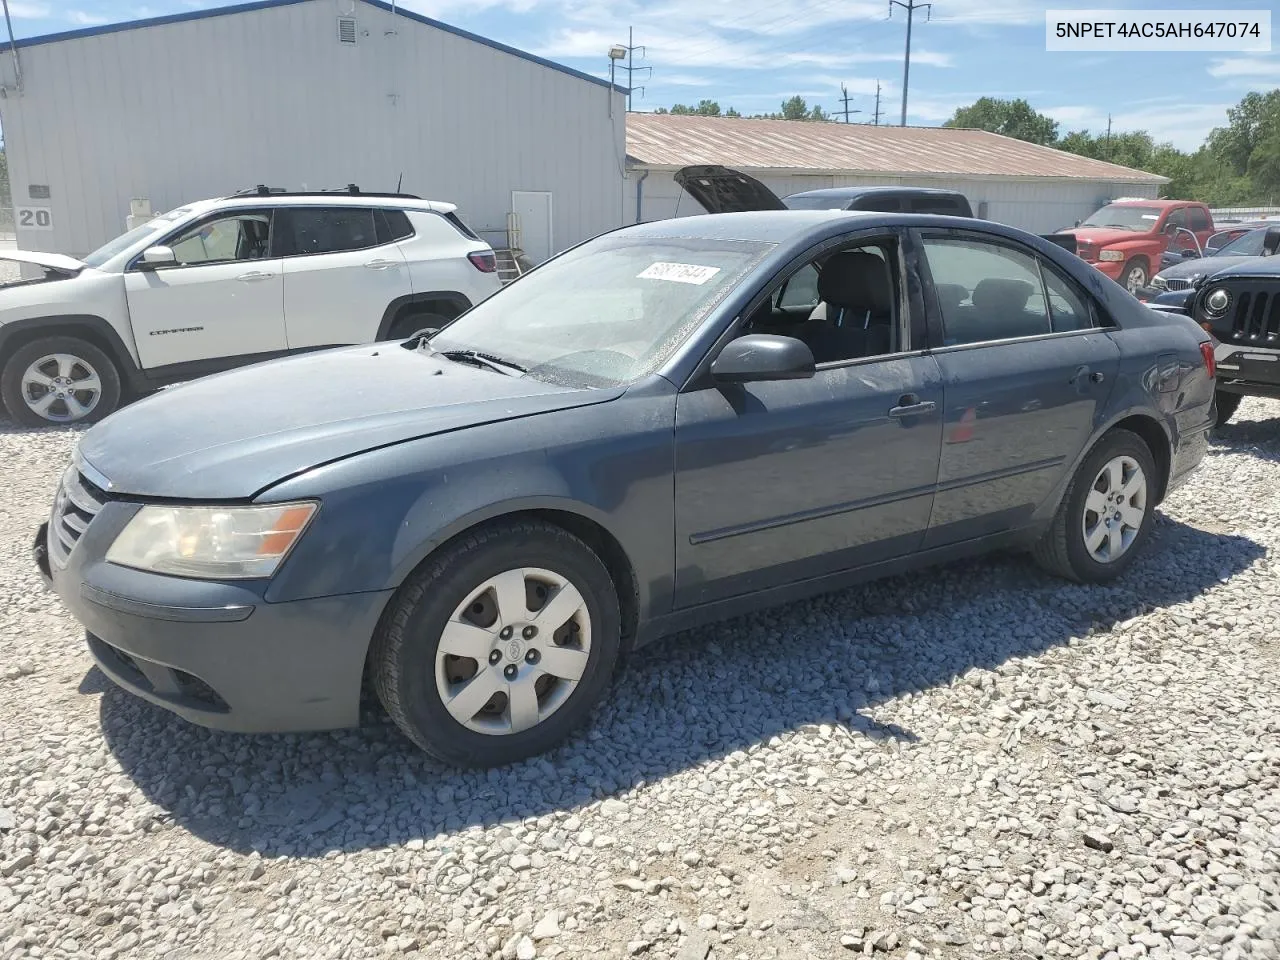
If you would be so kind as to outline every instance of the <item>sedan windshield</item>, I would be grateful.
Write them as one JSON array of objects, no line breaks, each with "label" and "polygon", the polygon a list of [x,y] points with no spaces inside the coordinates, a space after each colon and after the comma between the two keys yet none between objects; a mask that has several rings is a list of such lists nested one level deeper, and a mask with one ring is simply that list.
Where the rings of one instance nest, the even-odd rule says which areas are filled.
[{"label": "sedan windshield", "polygon": [[1151,232],[1160,216],[1160,209],[1153,207],[1132,206],[1111,204],[1099,209],[1080,225],[1084,227],[1108,227],[1143,232]]},{"label": "sedan windshield", "polygon": [[1252,231],[1241,236],[1216,250],[1215,256],[1262,256],[1264,252],[1264,243],[1267,229],[1263,228]]},{"label": "sedan windshield", "polygon": [[148,238],[157,238],[172,228],[175,222],[189,213],[190,208],[179,208],[158,216],[132,229],[108,242],[83,258],[82,262],[89,267],[98,269],[115,256]]},{"label": "sedan windshield", "polygon": [[577,385],[616,385],[632,382],[658,369],[773,245],[756,242],[676,238],[628,237],[625,233],[606,235],[570,251],[534,271],[463,315],[431,338],[431,348],[443,353],[472,352],[526,371],[535,378]]}]

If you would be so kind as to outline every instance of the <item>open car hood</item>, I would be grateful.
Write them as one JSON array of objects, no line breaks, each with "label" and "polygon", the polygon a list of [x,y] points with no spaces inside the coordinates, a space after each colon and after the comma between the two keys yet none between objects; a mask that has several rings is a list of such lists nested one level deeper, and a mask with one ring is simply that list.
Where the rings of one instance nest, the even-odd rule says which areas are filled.
[{"label": "open car hood", "polygon": [[700,165],[681,168],[674,175],[675,182],[690,194],[710,214],[787,209],[781,199],[762,183],[754,178],[723,166],[715,165]]},{"label": "open car hood", "polygon": [[0,251],[0,260],[4,260],[37,265],[58,273],[68,276],[73,276],[86,267],[85,263],[69,256],[53,253],[11,250],[13,251]]}]

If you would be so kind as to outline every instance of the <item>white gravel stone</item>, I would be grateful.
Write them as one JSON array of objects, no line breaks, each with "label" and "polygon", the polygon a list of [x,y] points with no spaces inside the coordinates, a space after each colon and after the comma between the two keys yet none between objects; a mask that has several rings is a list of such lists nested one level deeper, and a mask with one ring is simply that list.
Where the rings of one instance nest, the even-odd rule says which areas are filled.
[{"label": "white gravel stone", "polygon": [[414,750],[375,709],[361,731],[250,738],[198,729],[119,691],[92,668],[79,627],[41,586],[28,556],[77,431],[0,429],[0,564],[0,960],[436,958],[648,956],[694,960],[851,956],[1110,958],[1280,960],[1280,516],[1280,402],[1249,399],[1215,439],[1201,474],[1162,505],[1147,553],[1118,583],[1090,587],[1054,581],[1014,554],[904,576],[682,634],[637,652],[585,733],[551,755],[497,771],[445,770]]}]

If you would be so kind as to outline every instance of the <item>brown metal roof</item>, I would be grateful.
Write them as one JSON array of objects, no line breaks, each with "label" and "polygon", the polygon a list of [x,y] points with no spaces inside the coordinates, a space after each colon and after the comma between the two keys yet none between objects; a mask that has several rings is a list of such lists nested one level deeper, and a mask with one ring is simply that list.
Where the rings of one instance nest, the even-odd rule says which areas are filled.
[{"label": "brown metal roof", "polygon": [[769,169],[886,176],[1005,177],[1065,178],[1140,183],[1166,183],[1168,178],[1111,163],[1099,161],[980,130],[936,127],[909,127],[641,113],[629,113],[626,119],[627,158],[643,166],[663,167],[714,164],[749,170]]}]

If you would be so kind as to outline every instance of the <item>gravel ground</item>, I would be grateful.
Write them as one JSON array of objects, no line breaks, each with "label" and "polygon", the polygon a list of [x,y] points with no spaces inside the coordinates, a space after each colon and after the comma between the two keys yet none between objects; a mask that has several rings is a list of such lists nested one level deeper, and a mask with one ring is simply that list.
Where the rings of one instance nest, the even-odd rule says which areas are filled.
[{"label": "gravel ground", "polygon": [[673,957],[684,960],[873,954],[882,957],[1280,958],[1280,579],[1280,402],[1247,400],[1193,483],[1166,503],[1147,556],[1117,585],[1089,589],[1052,580],[1015,555],[899,578],[671,638],[638,654],[588,732],[552,755],[499,771],[461,774],[432,765],[379,717],[361,731],[312,736],[242,737],[199,730],[118,691],[92,668],[76,627],[32,572],[28,546],[76,433],[1,431],[0,545],[3,645],[0,649],[0,956],[214,960],[333,957]]}]

